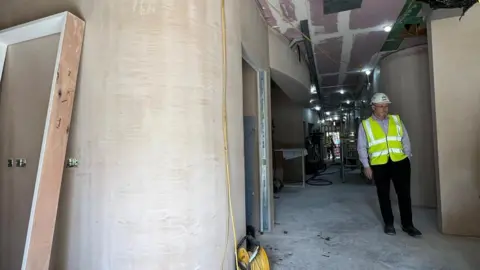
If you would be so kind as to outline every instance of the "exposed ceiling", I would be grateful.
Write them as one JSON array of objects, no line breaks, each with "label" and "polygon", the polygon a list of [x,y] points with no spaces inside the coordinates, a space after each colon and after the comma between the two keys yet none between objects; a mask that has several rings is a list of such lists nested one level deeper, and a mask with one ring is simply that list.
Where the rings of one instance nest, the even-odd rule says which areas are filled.
[{"label": "exposed ceiling", "polygon": [[389,36],[389,32],[385,31],[386,26],[393,27],[407,0],[262,0],[257,0],[269,25],[283,34],[293,42],[303,40],[303,36],[299,29],[299,23],[303,20],[308,20],[316,67],[320,78],[320,85],[322,97],[326,103],[332,106],[337,106],[356,95],[366,77],[365,70],[374,67],[384,44]]}]

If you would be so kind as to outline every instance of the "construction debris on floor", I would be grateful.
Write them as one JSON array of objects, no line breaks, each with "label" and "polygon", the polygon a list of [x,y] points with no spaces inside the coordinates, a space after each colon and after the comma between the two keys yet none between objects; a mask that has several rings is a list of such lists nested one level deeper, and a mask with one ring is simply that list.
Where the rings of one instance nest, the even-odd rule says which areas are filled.
[{"label": "construction debris on floor", "polygon": [[[343,185],[337,175],[331,175],[333,185],[324,187],[286,188],[280,193],[275,206],[276,225],[273,232],[261,235],[260,240],[265,247],[274,270],[353,269],[377,270],[390,269],[413,269],[424,270],[433,269],[476,270],[480,269],[480,239],[448,236],[439,233],[436,226],[436,214],[434,209],[413,208],[415,225],[425,233],[422,238],[416,239],[402,233],[392,236],[384,234],[374,186],[366,185],[362,179],[352,179]],[[396,211],[396,227],[400,228],[398,211]]]}]

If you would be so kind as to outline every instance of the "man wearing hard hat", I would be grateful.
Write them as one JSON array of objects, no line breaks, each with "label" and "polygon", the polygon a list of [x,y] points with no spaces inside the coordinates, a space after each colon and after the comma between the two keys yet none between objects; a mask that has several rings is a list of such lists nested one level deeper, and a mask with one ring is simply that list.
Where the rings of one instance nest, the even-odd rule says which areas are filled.
[{"label": "man wearing hard hat", "polygon": [[397,194],[399,207],[401,218],[402,230],[414,237],[422,235],[420,231],[414,227],[412,219],[412,211],[410,189],[410,174],[411,170],[410,163],[411,151],[410,142],[407,131],[404,126],[398,115],[392,115],[388,114],[388,107],[391,102],[385,93],[375,93],[371,99],[371,103],[373,114],[367,119],[362,121],[359,127],[357,147],[360,160],[362,163],[366,177],[375,181],[381,212],[385,226],[383,231],[390,236],[396,234],[394,226],[394,217],[392,211],[390,197],[390,181],[392,181]]}]

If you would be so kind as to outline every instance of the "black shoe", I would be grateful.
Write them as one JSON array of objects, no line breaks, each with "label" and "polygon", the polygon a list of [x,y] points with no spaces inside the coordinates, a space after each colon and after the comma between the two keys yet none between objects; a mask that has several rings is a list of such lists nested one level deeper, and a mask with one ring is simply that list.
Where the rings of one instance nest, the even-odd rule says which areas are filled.
[{"label": "black shoe", "polygon": [[386,225],[384,228],[384,230],[385,234],[390,235],[395,235],[396,233],[396,231],[393,225]]},{"label": "black shoe", "polygon": [[417,229],[413,226],[408,226],[406,227],[402,227],[402,230],[408,234],[409,235],[413,237],[417,237],[422,236],[422,233]]}]

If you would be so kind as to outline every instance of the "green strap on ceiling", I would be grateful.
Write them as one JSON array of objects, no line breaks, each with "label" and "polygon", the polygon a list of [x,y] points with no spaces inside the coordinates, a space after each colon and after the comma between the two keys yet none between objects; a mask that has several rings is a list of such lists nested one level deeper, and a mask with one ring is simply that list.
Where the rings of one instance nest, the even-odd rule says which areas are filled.
[{"label": "green strap on ceiling", "polygon": [[387,39],[383,45],[381,51],[390,51],[397,50],[405,38],[403,34],[405,30],[405,25],[412,24],[424,24],[423,18],[418,16],[418,15],[422,8],[422,4],[414,0],[407,0],[397,20],[393,26],[389,34]]}]

